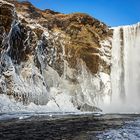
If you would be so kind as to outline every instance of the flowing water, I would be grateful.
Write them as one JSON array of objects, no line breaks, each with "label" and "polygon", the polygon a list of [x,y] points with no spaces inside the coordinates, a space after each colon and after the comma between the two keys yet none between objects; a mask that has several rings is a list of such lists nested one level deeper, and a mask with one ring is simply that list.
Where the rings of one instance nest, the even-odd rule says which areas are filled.
[{"label": "flowing water", "polygon": [[[11,49],[11,38],[18,32],[20,32],[18,28],[18,23],[15,24],[14,21],[10,32],[5,40],[4,38],[3,45],[8,43],[8,47],[2,51],[1,56],[1,67],[0,88],[4,94],[0,95],[0,112],[23,111],[40,111],[53,112],[57,111],[68,112],[66,111],[75,112],[79,112],[78,109],[79,108],[84,111],[99,111],[99,108],[103,110],[103,112],[109,112],[114,113],[118,112],[129,113],[139,113],[140,109],[138,105],[139,103],[140,97],[139,93],[140,89],[140,74],[139,70],[140,66],[140,61],[139,57],[140,51],[140,23],[135,25],[127,26],[122,26],[114,28],[113,29],[112,47],[111,68],[111,75],[106,74],[101,72],[95,75],[90,74],[86,67],[84,63],[79,63],[80,72],[75,75],[74,69],[69,68],[66,60],[64,59],[65,55],[65,48],[62,41],[60,42],[63,52],[61,56],[64,64],[63,71],[63,75],[59,76],[56,70],[48,66],[44,59],[49,57],[42,51],[45,51],[41,39],[38,43],[36,47],[36,56],[40,64],[40,72],[35,64],[33,56],[31,56],[30,60],[25,63],[21,63],[20,65],[15,64],[9,55],[8,51]],[[50,53],[51,59],[50,64],[54,60],[57,53],[55,46],[50,46],[51,48]],[[18,102],[11,96],[6,95],[9,89],[12,90],[13,94],[20,102]],[[77,83],[72,83],[67,77],[67,76],[72,78],[76,76]],[[46,30],[44,36],[46,39],[55,37],[48,34]],[[8,78],[8,84],[7,86],[5,77]],[[25,104],[21,102],[24,99]],[[26,101],[29,104],[25,105]]]},{"label": "flowing water", "polygon": [[113,34],[112,49],[112,57],[111,66],[112,64],[111,73],[111,83],[112,95],[110,104],[104,110],[108,112],[130,112],[128,113],[135,112],[140,112],[139,104],[140,98],[140,60],[139,56],[140,52],[140,23],[139,23],[135,25],[134,25],[118,27],[114,28]]},{"label": "flowing water", "polygon": [[41,112],[43,113],[37,114],[39,113],[29,113],[5,114],[0,114],[0,139],[5,140],[19,139],[24,140],[24,139],[55,140],[63,140],[61,139],[70,140],[124,140],[139,140],[140,138],[140,115],[132,114],[96,114],[92,113],[89,114],[85,113],[81,114],[69,113],[64,114],[58,113],[54,113],[48,114]]},{"label": "flowing water", "polygon": [[[34,56],[30,56],[30,59],[26,62],[19,65],[12,59],[10,54],[13,41],[13,35],[20,34],[18,27],[18,23],[14,23],[14,21],[10,32],[7,37],[3,40],[3,50],[1,54],[0,75],[0,89],[3,94],[0,95],[0,122],[2,125],[0,135],[5,139],[5,133],[8,133],[7,138],[11,137],[11,131],[7,132],[7,129],[2,129],[6,126],[13,126],[11,119],[17,119],[21,120],[29,118],[32,116],[39,116],[39,121],[41,115],[52,119],[52,115],[57,114],[63,118],[66,118],[63,116],[69,116],[65,124],[61,124],[63,129],[68,129],[64,126],[69,122],[71,132],[67,131],[67,139],[69,134],[73,135],[73,123],[71,120],[71,114],[81,114],[81,118],[76,118],[78,122],[75,128],[75,132],[81,131],[77,139],[80,137],[84,139],[85,135],[83,132],[96,131],[96,130],[93,126],[98,127],[97,131],[104,130],[104,127],[108,128],[108,124],[110,129],[95,136],[100,139],[129,139],[130,136],[133,139],[139,139],[139,118],[125,124],[118,129],[119,120],[115,117],[112,121],[110,127],[107,116],[97,123],[98,119],[91,121],[91,118],[96,115],[86,114],[83,117],[80,111],[85,111],[96,112],[103,110],[104,113],[140,113],[139,103],[140,99],[140,70],[139,72],[140,64],[140,60],[139,56],[140,52],[140,23],[133,25],[113,28],[111,67],[111,75],[100,72],[95,75],[91,74],[84,63],[79,63],[79,73],[75,73],[74,69],[69,68],[66,60],[65,59],[65,48],[62,42],[60,42],[63,51],[61,55],[63,64],[63,74],[61,76],[51,67],[46,62],[45,58],[49,59],[51,64],[54,60],[57,53],[55,46],[50,46],[49,55],[44,53],[42,40],[39,40],[36,48],[36,58],[40,65],[40,71],[36,66],[34,60]],[[17,126],[21,123],[23,123],[25,127],[22,131],[26,128],[26,123],[21,121],[16,120],[15,127],[15,135],[19,136]],[[77,83],[73,83],[67,77],[72,78],[76,76]],[[53,38],[55,37],[48,34],[47,31],[43,38]],[[3,123],[4,119],[9,120],[9,122]],[[52,132],[46,126],[48,133]],[[53,125],[54,129],[54,132],[58,132]],[[95,138],[94,134],[91,134],[91,137]],[[34,129],[30,123],[31,130]],[[50,127],[54,124],[51,121]],[[85,131],[85,124],[88,124]],[[55,136],[53,132],[50,136]],[[29,34],[26,39],[29,40]],[[111,127],[117,121],[113,128]],[[104,121],[105,125],[101,126]],[[132,115],[130,119],[134,119]],[[32,120],[30,121],[36,122],[36,120]],[[32,134],[37,134],[36,131]],[[11,95],[9,95],[10,91],[11,89]],[[100,116],[102,114],[96,114]],[[43,130],[41,125],[41,131]],[[38,121],[36,127],[38,126]],[[76,138],[77,134],[75,134]]]}]

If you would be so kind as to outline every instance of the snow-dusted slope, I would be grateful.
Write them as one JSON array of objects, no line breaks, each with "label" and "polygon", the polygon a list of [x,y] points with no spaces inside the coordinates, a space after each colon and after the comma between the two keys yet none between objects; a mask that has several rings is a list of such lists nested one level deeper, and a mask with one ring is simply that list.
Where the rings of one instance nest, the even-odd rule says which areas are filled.
[{"label": "snow-dusted slope", "polygon": [[0,41],[1,45],[0,56],[0,110],[1,112],[16,111],[79,111],[77,110],[86,111],[100,111],[98,105],[102,102],[106,102],[109,98],[111,93],[110,84],[110,51],[109,31],[106,25],[84,14],[63,15],[49,10],[42,11],[33,7],[29,2],[18,3],[14,3],[17,7],[4,1],[0,0],[1,19],[3,24],[0,27],[0,34],[1,32]]},{"label": "snow-dusted slope", "polygon": [[140,61],[139,56],[140,51],[139,47],[140,41],[140,24],[118,27],[110,29],[104,24],[97,20],[85,14],[78,13],[67,15],[52,11],[47,9],[43,11],[36,8],[29,2],[24,2],[20,3],[16,2],[12,2],[13,4],[0,0],[0,17],[1,22],[0,29],[0,42],[1,46],[0,51],[0,112],[17,111],[73,111],[101,111],[101,109],[106,112],[140,112],[138,105],[139,103],[140,76],[139,71],[139,65]]}]

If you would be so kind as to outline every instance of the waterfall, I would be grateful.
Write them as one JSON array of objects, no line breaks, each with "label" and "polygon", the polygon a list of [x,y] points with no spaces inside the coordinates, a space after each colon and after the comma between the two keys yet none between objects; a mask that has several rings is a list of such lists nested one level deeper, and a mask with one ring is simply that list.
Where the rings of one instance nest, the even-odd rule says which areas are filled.
[{"label": "waterfall", "polygon": [[[17,14],[14,5],[9,4],[12,17],[9,26],[9,31],[5,30],[5,27],[2,27],[2,34],[0,40],[1,45],[0,52],[0,112],[19,111],[51,111],[49,112],[58,111],[64,112],[71,111],[69,112],[80,111],[99,111],[103,110],[103,112],[140,112],[138,106],[140,99],[140,74],[139,70],[140,66],[140,60],[139,56],[140,52],[140,23],[129,26],[122,26],[113,28],[113,39],[111,35],[108,29],[104,31],[107,27],[101,26],[101,33],[100,30],[100,24],[98,28],[99,21],[92,26],[97,26],[97,29],[91,28],[94,31],[86,30],[92,34],[88,37],[78,34],[76,40],[74,42],[70,33],[75,34],[71,28],[66,32],[57,30],[49,30],[48,26],[33,19],[29,23],[30,16],[21,17],[20,13]],[[78,32],[84,33],[84,24],[78,24],[81,26],[75,26],[79,30]],[[6,6],[8,6],[7,2],[2,1],[0,4],[1,8]],[[86,38],[82,45],[77,43],[82,43],[82,38]],[[97,69],[96,73],[91,70],[93,69]],[[1,12],[5,18],[5,12]],[[25,18],[28,24],[26,26]],[[111,45],[111,39],[112,41],[112,48]],[[111,74],[110,71],[110,65],[111,67]]]},{"label": "waterfall", "polygon": [[113,28],[112,50],[112,54],[111,63],[112,67],[111,68],[111,85],[112,91],[111,102],[108,106],[104,105],[104,110],[107,112],[140,112],[140,108],[138,107],[140,99],[140,23],[139,23],[135,25],[125,26]]},{"label": "waterfall", "polygon": [[[109,75],[103,72],[99,71],[96,75],[92,75],[88,70],[84,63],[79,62],[79,70],[80,72],[76,74],[76,80],[75,84],[66,76],[74,78],[72,75],[75,75],[75,70],[68,67],[67,61],[64,58],[64,70],[62,76],[59,76],[56,70],[49,66],[44,63],[46,63],[43,59],[49,56],[45,56],[41,49],[41,42],[37,46],[36,51],[36,55],[41,66],[40,69],[41,73],[34,63],[32,56],[30,62],[27,61],[22,69],[22,63],[19,69],[15,66],[8,55],[3,62],[7,62],[6,65],[8,67],[12,67],[12,79],[15,83],[13,88],[15,93],[19,93],[14,89],[17,89],[21,91],[20,93],[25,95],[29,93],[30,104],[27,106],[22,105],[22,103],[18,103],[13,99],[11,100],[4,95],[1,95],[0,100],[1,101],[0,108],[0,112],[12,110],[42,111],[77,111],[77,109],[86,110],[85,107],[92,111],[100,108],[105,112],[122,112],[126,113],[131,112],[140,112],[140,108],[138,106],[140,99],[140,71],[139,73],[140,63],[139,55],[140,53],[140,22],[139,24],[128,26],[122,26],[114,28],[113,29],[112,47],[111,58],[111,74]],[[5,80],[1,78],[1,88],[3,92],[7,92]],[[62,43],[61,46],[63,51],[62,56],[65,57],[65,49]],[[16,68],[21,74],[17,74],[14,68]],[[53,52],[50,53],[51,59],[53,56]],[[36,100],[37,97],[37,105],[33,104]],[[35,80],[33,76],[37,76]],[[31,77],[27,76],[31,74]],[[52,49],[52,45],[50,48]],[[27,69],[25,72],[25,68]]]}]

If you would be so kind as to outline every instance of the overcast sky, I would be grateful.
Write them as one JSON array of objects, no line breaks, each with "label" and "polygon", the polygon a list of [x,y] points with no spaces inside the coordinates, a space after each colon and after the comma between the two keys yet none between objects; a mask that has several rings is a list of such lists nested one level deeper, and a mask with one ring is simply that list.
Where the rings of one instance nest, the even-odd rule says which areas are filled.
[{"label": "overcast sky", "polygon": [[110,26],[115,26],[132,24],[137,23],[139,20],[140,22],[140,0],[28,0],[32,3],[37,7],[41,9],[52,9],[52,10],[64,13],[68,13],[79,12],[86,13],[102,21]]}]

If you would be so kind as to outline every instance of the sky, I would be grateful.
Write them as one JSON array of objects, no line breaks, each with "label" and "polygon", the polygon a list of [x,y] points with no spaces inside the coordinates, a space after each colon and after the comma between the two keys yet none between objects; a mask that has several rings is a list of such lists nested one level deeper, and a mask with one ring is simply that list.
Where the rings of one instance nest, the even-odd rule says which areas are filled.
[{"label": "sky", "polygon": [[33,5],[41,9],[50,9],[59,12],[69,14],[67,13],[72,13],[77,12],[86,13],[95,18],[96,18],[105,23],[109,26],[113,27],[116,26],[134,24],[140,21],[140,0],[29,0]]}]

